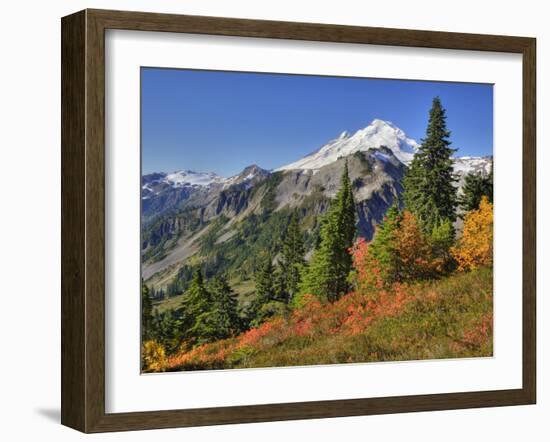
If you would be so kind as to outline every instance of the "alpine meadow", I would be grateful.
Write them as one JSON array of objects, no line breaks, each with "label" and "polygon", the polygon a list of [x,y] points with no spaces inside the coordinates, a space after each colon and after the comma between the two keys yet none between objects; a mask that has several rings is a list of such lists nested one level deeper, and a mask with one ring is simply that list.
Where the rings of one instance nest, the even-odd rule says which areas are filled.
[{"label": "alpine meadow", "polygon": [[141,368],[143,373],[457,358],[493,356],[493,85],[479,84],[235,72],[141,68],[141,131],[142,166],[141,183]]}]

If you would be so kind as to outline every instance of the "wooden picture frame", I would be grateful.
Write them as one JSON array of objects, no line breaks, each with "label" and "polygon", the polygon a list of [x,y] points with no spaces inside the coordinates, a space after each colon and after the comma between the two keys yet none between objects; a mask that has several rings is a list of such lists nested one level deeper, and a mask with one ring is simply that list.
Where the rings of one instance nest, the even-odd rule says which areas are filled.
[{"label": "wooden picture frame", "polygon": [[[536,40],[531,38],[301,23],[99,10],[85,10],[62,18],[62,407],[61,416],[62,424],[84,432],[99,432],[300,419],[530,404],[536,401],[536,128]],[[519,389],[289,403],[107,414],[105,410],[105,172],[105,29],[154,31],[297,40],[516,53],[523,57],[523,386]]]}]

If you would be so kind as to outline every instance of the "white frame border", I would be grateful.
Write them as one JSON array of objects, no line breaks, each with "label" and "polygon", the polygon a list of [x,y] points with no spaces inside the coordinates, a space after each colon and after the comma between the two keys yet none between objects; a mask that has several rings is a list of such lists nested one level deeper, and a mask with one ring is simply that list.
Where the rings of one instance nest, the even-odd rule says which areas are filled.
[{"label": "white frame border", "polygon": [[[106,413],[359,398],[522,388],[522,162],[517,153],[522,142],[522,55],[516,54],[298,41],[116,30],[107,30],[105,35],[106,65],[106,244],[105,343]],[[489,358],[381,363],[173,373],[150,375],[139,375],[140,212],[140,133],[139,102],[140,66],[368,77],[494,83],[495,231],[495,250],[494,357]],[[499,257],[499,244],[506,244],[506,253]],[[426,66],[430,67],[429,79],[425,77]]]}]

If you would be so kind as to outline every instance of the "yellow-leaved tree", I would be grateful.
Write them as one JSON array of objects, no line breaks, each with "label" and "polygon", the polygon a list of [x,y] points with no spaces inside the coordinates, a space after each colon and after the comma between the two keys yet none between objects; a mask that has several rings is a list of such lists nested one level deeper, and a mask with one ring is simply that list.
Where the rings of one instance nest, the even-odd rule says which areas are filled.
[{"label": "yellow-leaved tree", "polygon": [[491,266],[493,262],[493,206],[489,201],[487,197],[483,196],[480,203],[479,208],[468,212],[464,218],[464,224],[463,235],[459,240],[457,246],[452,248],[451,252],[458,265],[458,270],[465,271],[485,266]]},{"label": "yellow-leaved tree", "polygon": [[166,356],[164,347],[159,343],[153,340],[149,340],[144,342],[142,346],[142,369],[147,372],[160,372],[165,370],[166,366]]}]

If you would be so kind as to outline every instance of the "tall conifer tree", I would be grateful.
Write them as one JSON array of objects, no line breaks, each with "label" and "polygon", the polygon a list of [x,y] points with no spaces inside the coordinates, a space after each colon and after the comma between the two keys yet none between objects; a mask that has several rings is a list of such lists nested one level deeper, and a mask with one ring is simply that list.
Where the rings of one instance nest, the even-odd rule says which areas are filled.
[{"label": "tall conifer tree", "polygon": [[280,275],[282,284],[281,288],[287,296],[286,302],[291,301],[292,297],[297,293],[299,284],[301,279],[301,273],[304,263],[304,253],[305,255],[303,235],[300,230],[297,213],[293,213],[288,226],[286,230],[283,242],[280,261],[281,271]]},{"label": "tall conifer tree", "polygon": [[205,286],[201,270],[199,268],[194,274],[190,285],[184,296],[182,305],[184,314],[191,319],[192,325],[187,332],[190,338],[200,343],[209,341],[215,334],[214,313],[211,296]]},{"label": "tall conifer tree", "polygon": [[210,295],[205,286],[201,270],[197,269],[193,275],[193,277],[189,287],[185,293],[183,299],[183,304],[187,313],[192,316],[196,317],[208,310],[210,302]]},{"label": "tall conifer tree", "polygon": [[406,208],[416,215],[421,222],[425,231],[430,234],[435,226],[446,220],[453,222],[456,218],[457,192],[454,184],[457,180],[453,172],[453,163],[452,156],[455,150],[451,148],[449,138],[450,134],[446,126],[446,113],[441,104],[439,97],[434,97],[429,116],[429,121],[426,136],[411,163],[403,182],[404,186],[404,201]]},{"label": "tall conifer tree", "polygon": [[221,275],[215,278],[209,285],[209,289],[212,295],[214,308],[214,321],[216,325],[216,338],[221,339],[226,338],[235,334],[239,331],[240,322],[237,310],[237,296],[229,285],[225,276]]},{"label": "tall conifer tree", "polygon": [[151,339],[152,333],[153,315],[152,306],[152,302],[149,289],[144,283],[142,283],[141,292],[141,312],[142,340]]},{"label": "tall conifer tree", "polygon": [[266,303],[275,298],[275,271],[272,260],[271,253],[264,256],[257,269],[254,276],[256,288],[256,301],[260,304]]},{"label": "tall conifer tree", "polygon": [[348,276],[351,269],[352,259],[349,250],[352,246],[355,233],[355,221],[356,211],[346,162],[343,170],[340,189],[325,216],[320,229],[320,241],[312,257],[310,265],[301,285],[301,292],[314,294],[321,299],[333,302],[348,290]]}]

